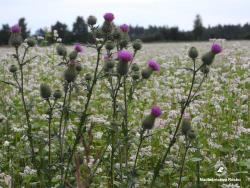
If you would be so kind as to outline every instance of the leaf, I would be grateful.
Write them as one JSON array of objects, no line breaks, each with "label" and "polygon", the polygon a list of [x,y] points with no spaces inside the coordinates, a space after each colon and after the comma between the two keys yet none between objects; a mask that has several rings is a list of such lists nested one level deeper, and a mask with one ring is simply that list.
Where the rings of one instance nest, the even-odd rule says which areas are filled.
[{"label": "leaf", "polygon": [[191,161],[195,162],[202,161],[202,159],[197,157],[193,157],[195,158],[191,158]]},{"label": "leaf", "polygon": [[248,170],[249,168],[250,170],[250,159],[247,159],[247,160],[239,162],[239,165],[242,166],[246,166]]},{"label": "leaf", "polygon": [[115,184],[113,185],[117,185],[115,186],[119,187],[121,183],[117,181],[112,182]]},{"label": "leaf", "polygon": [[242,172],[238,172],[230,173],[233,175],[244,174],[248,174],[250,172],[246,171],[240,171]]}]

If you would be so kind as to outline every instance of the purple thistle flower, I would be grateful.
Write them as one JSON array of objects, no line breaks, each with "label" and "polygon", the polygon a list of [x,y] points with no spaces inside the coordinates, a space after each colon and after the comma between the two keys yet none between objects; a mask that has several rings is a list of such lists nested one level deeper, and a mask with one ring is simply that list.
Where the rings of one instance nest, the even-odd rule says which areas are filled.
[{"label": "purple thistle flower", "polygon": [[118,59],[124,62],[128,62],[132,60],[133,58],[133,57],[132,53],[126,50],[122,50],[118,52]]},{"label": "purple thistle flower", "polygon": [[13,33],[20,33],[21,31],[21,27],[17,24],[13,25],[10,29],[10,32]]},{"label": "purple thistle flower", "polygon": [[129,32],[129,26],[127,24],[124,24],[120,25],[120,27],[121,31],[125,33]]},{"label": "purple thistle flower", "polygon": [[83,48],[82,48],[81,44],[77,43],[74,45],[74,50],[79,53],[83,52]]},{"label": "purple thistle flower", "polygon": [[218,54],[222,51],[222,47],[220,45],[215,43],[215,44],[212,45],[211,50],[214,54]]},{"label": "purple thistle flower", "polygon": [[154,105],[151,109],[151,115],[153,115],[155,117],[159,117],[162,113],[162,112],[160,108],[160,107],[155,105],[155,107]]},{"label": "purple thistle flower", "polygon": [[104,19],[108,22],[112,22],[114,19],[115,18],[113,13],[105,13],[103,17],[104,17]]},{"label": "purple thistle flower", "polygon": [[160,65],[154,60],[149,60],[148,62],[148,66],[155,71],[159,71],[160,69]]}]

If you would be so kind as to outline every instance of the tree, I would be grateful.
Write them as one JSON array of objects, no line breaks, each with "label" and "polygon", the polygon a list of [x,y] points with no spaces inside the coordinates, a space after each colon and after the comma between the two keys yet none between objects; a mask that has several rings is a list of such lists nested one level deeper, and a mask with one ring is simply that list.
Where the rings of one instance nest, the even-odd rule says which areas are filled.
[{"label": "tree", "polygon": [[73,34],[73,38],[74,42],[81,42],[86,43],[88,39],[88,27],[83,18],[83,17],[78,16],[76,19],[75,23],[73,23],[73,31],[72,29]]},{"label": "tree", "polygon": [[196,15],[196,17],[194,21],[194,25],[193,32],[195,40],[201,40],[202,35],[203,31],[203,28],[201,16],[199,15],[200,14]]},{"label": "tree", "polygon": [[40,36],[44,37],[46,32],[43,28],[39,28],[41,29],[36,30],[35,34],[36,36]]},{"label": "tree", "polygon": [[9,40],[10,34],[10,28],[8,24],[4,24],[3,23],[2,28],[0,31],[0,45],[7,45]]},{"label": "tree", "polygon": [[170,34],[169,32],[170,39],[175,41],[179,40],[179,28],[177,27],[173,27],[171,28],[170,29]]},{"label": "tree", "polygon": [[20,18],[18,22],[18,23],[21,28],[21,31],[23,32],[21,32],[23,39],[26,39],[28,36],[29,38],[30,32],[28,29],[27,31],[27,24],[25,22],[25,18]]}]

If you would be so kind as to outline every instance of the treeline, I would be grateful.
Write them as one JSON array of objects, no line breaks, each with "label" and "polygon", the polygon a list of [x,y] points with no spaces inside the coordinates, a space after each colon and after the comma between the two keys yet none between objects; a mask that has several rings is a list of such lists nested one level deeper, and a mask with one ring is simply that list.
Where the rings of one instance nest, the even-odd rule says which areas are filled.
[{"label": "treeline", "polygon": [[145,42],[151,42],[172,41],[205,41],[210,39],[211,38],[221,38],[229,40],[249,40],[250,38],[250,24],[246,24],[242,26],[240,25],[220,25],[212,27],[204,28],[203,27],[202,34],[200,35],[195,35],[193,31],[180,31],[178,27],[164,27],[150,26],[146,29],[142,27],[138,26],[130,28],[130,36],[133,38],[139,38],[143,40]]},{"label": "treeline", "polygon": [[181,31],[178,27],[154,26],[150,26],[146,28],[138,26],[130,28],[130,36],[133,38],[141,38],[144,42],[167,41],[203,41],[207,40],[211,38],[221,38],[229,40],[245,40],[250,39],[250,24],[248,23],[241,25],[240,24],[236,25],[219,25],[211,27],[204,27],[200,15],[197,15],[194,21],[193,30],[191,31]]},{"label": "treeline", "polygon": [[[138,38],[146,42],[176,41],[198,41],[207,40],[211,38],[223,38],[229,40],[245,40],[250,39],[250,24],[248,23],[241,25],[219,25],[207,28],[203,26],[201,16],[197,15],[194,21],[193,30],[189,31],[181,31],[178,27],[156,26],[150,26],[146,28],[139,26],[130,26],[129,34],[132,40]],[[52,42],[54,39],[53,32],[49,32],[55,30],[56,30],[63,43],[67,44],[71,44],[77,42],[85,43],[89,40],[90,36],[87,24],[83,17],[78,16],[72,26],[72,30],[69,29],[67,25],[59,21],[58,21],[48,29],[39,29],[35,32],[34,36],[40,36],[45,37],[48,43]],[[7,24],[3,24],[0,33],[0,45],[4,45],[8,44],[9,37],[10,33],[10,26]],[[27,24],[24,18],[20,18],[18,22],[22,29],[23,38],[30,36],[30,32],[27,28]]]}]

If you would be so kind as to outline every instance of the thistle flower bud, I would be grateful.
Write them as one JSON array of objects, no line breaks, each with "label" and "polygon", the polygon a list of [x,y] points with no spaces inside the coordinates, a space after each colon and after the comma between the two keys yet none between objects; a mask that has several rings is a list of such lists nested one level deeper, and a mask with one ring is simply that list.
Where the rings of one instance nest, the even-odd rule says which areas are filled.
[{"label": "thistle flower bud", "polygon": [[91,81],[92,79],[92,77],[90,73],[87,73],[85,76],[85,80],[87,81]]},{"label": "thistle flower bud", "polygon": [[183,135],[187,135],[188,131],[190,131],[192,129],[191,124],[190,118],[188,117],[183,117],[181,125],[181,130]]},{"label": "thistle flower bud", "polygon": [[12,65],[9,67],[9,71],[12,73],[15,73],[17,70],[17,66],[16,65]]},{"label": "thistle flower bud", "polygon": [[145,117],[142,123],[143,130],[144,129],[152,129],[154,127],[155,119],[161,115],[162,114],[161,110],[159,106],[153,106],[151,109],[151,114]]},{"label": "thistle flower bud", "polygon": [[117,65],[117,73],[119,73],[121,75],[126,75],[128,73],[129,67],[128,62],[124,61],[119,61]]},{"label": "thistle flower bud", "polygon": [[60,56],[66,56],[67,55],[67,51],[65,46],[61,45],[58,45],[56,48],[57,54]]},{"label": "thistle flower bud", "polygon": [[112,30],[113,26],[112,26],[111,22],[105,21],[102,26],[102,31],[106,34],[108,34],[112,32]]},{"label": "thistle flower bud", "polygon": [[138,64],[134,63],[131,65],[131,70],[134,71],[139,71],[139,67]]},{"label": "thistle flower bud", "polygon": [[108,40],[105,45],[105,48],[110,51],[114,49],[114,47],[115,47],[113,42],[110,40]]},{"label": "thistle flower bud", "polygon": [[112,35],[115,40],[119,40],[121,37],[121,31],[120,31],[116,28],[115,28],[112,34]]},{"label": "thistle flower bud", "polygon": [[49,99],[49,97],[50,97],[52,92],[51,89],[47,84],[44,83],[40,85],[40,93],[41,97],[45,99]]},{"label": "thistle flower bud", "polygon": [[196,134],[194,130],[192,129],[188,131],[187,134],[188,138],[191,140],[195,139],[196,138]]},{"label": "thistle flower bud", "polygon": [[210,71],[208,66],[206,65],[205,65],[199,70],[203,73],[206,74],[210,73],[208,72]]},{"label": "thistle flower bud", "polygon": [[77,63],[75,66],[76,71],[80,72],[82,69],[82,67],[80,63]]},{"label": "thistle flower bud", "polygon": [[121,48],[127,48],[128,46],[129,40],[126,38],[125,38],[121,40],[119,44]]},{"label": "thistle flower bud", "polygon": [[36,39],[32,37],[31,37],[27,39],[27,43],[29,47],[34,47],[36,44]]},{"label": "thistle flower bud", "polygon": [[195,59],[198,57],[198,51],[195,47],[191,47],[189,50],[188,54],[190,58]]},{"label": "thistle flower bud", "polygon": [[140,39],[136,39],[133,43],[132,45],[134,50],[136,51],[141,50],[142,46],[142,41]]},{"label": "thistle flower bud", "polygon": [[78,52],[74,50],[75,51],[72,51],[69,55],[70,60],[75,60],[77,58]]},{"label": "thistle flower bud", "polygon": [[207,65],[211,65],[212,64],[214,60],[215,54],[210,51],[210,52],[205,53],[202,57],[202,60],[203,64]]},{"label": "thistle flower bud", "polygon": [[154,126],[155,120],[156,118],[152,115],[151,114],[147,116],[143,119],[142,125],[143,129],[152,129]]},{"label": "thistle flower bud", "polygon": [[113,68],[115,65],[114,61],[110,60],[106,60],[108,61],[105,61],[104,68],[104,72],[108,73],[111,72],[112,72]]},{"label": "thistle flower bud", "polygon": [[77,72],[75,68],[74,67],[70,67],[64,71],[64,78],[68,83],[73,82],[75,81],[77,76]]},{"label": "thistle flower bud", "polygon": [[138,80],[140,77],[140,72],[138,71],[134,71],[131,75],[132,79],[134,80]]},{"label": "thistle flower bud", "polygon": [[152,69],[148,67],[148,68],[145,69],[141,71],[142,78],[144,79],[148,79],[151,75],[153,73],[153,69]]},{"label": "thistle flower bud", "polygon": [[12,33],[10,37],[9,43],[11,43],[9,44],[15,47],[18,47],[22,44],[23,40],[21,34],[19,33]]},{"label": "thistle flower bud", "polygon": [[102,29],[98,28],[98,30],[97,28],[95,32],[96,38],[100,39],[104,37],[104,32],[103,34]]},{"label": "thistle flower bud", "polygon": [[87,23],[92,26],[94,26],[97,22],[97,18],[94,16],[90,15],[87,20]]},{"label": "thistle flower bud", "polygon": [[55,90],[54,94],[53,95],[53,96],[56,100],[62,97],[62,93],[61,90]]}]

